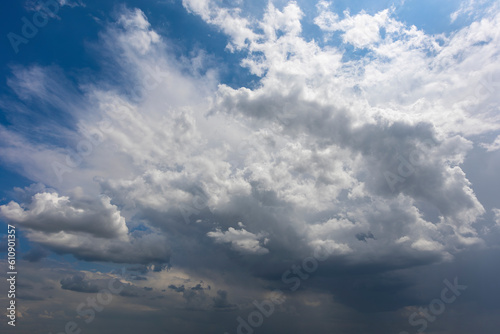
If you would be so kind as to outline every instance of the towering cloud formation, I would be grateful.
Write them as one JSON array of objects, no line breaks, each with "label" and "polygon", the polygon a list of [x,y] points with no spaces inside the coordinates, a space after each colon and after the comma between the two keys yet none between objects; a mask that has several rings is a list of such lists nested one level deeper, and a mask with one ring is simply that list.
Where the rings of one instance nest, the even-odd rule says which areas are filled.
[{"label": "towering cloud formation", "polygon": [[[432,35],[398,20],[393,7],[374,13],[335,13],[328,2],[320,0],[310,21],[320,34],[317,41],[303,36],[304,13],[294,0],[281,7],[269,3],[261,17],[248,15],[239,7],[224,7],[220,1],[182,0],[184,8],[227,36],[227,50],[241,57],[241,65],[258,78],[251,87],[232,87],[220,82],[218,69],[211,65],[211,57],[201,52],[190,58],[175,56],[175,47],[152,27],[142,10],[122,7],[116,20],[103,30],[93,48],[106,66],[98,82],[72,87],[62,70],[54,67],[15,67],[8,83],[23,104],[7,100],[4,104],[14,110],[39,102],[68,117],[54,122],[43,121],[38,129],[58,136],[46,135],[43,142],[17,124],[0,127],[1,153],[5,164],[16,167],[25,177],[57,190],[25,190],[23,199],[0,206],[2,219],[19,224],[30,240],[58,253],[71,254],[82,260],[164,266],[168,263],[192,275],[205,275],[222,285],[228,276],[248,275],[241,284],[260,289],[261,279],[274,285],[292,264],[322,250],[331,254],[318,273],[318,290],[332,292],[340,302],[360,310],[373,310],[373,305],[358,298],[362,291],[402,291],[410,285],[405,278],[386,278],[396,270],[449,262],[464,250],[492,247],[485,234],[497,232],[499,210],[481,204],[463,167],[467,154],[481,146],[492,152],[498,151],[498,96],[494,79],[500,72],[498,55],[500,15],[496,4],[482,14],[482,19],[449,35]],[[210,287],[186,288],[189,278],[168,285],[170,293],[182,293],[190,307],[210,307],[219,311],[236,309],[231,293],[240,289],[220,289],[208,299]],[[77,276],[60,281],[64,289],[90,292],[94,288]],[[348,282],[359,274],[373,275],[374,290],[363,285],[352,295]],[[383,308],[390,310],[415,304],[415,299],[389,300]],[[451,18],[471,12],[465,4]],[[495,220],[481,218],[493,211]]]}]

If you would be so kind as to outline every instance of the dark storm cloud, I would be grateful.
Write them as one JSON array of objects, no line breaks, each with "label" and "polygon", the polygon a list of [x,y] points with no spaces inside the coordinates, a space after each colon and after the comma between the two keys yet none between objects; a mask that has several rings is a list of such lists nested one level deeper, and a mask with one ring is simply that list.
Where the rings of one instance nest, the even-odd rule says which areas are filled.
[{"label": "dark storm cloud", "polygon": [[228,295],[227,291],[223,290],[218,290],[217,292],[217,296],[213,298],[213,307],[218,310],[223,311],[229,311],[233,310],[237,308],[237,305],[229,303],[228,299]]},{"label": "dark storm cloud", "polygon": [[203,310],[207,308],[209,304],[209,298],[203,289],[199,290],[189,289],[185,289],[187,290],[183,291],[182,296],[185,299],[186,303],[186,307],[187,309],[198,310]]},{"label": "dark storm cloud", "polygon": [[[153,31],[143,11],[121,8],[117,23],[98,36],[107,61],[127,87],[110,87],[109,83],[88,88],[89,116],[77,124],[97,130],[92,119],[110,118],[113,130],[101,135],[116,149],[113,153],[98,145],[74,171],[72,180],[56,191],[33,186],[33,194],[0,207],[3,218],[23,226],[28,238],[59,254],[72,254],[77,260],[137,264],[127,269],[127,283],[117,298],[88,328],[88,332],[152,333],[175,332],[237,333],[242,320],[252,324],[251,314],[262,311],[254,302],[266,300],[275,288],[284,291],[287,302],[273,308],[273,316],[264,316],[255,333],[384,333],[416,330],[407,319],[440,296],[444,280],[457,278],[469,287],[436,322],[429,323],[430,333],[476,333],[483,319],[492,320],[499,309],[494,250],[498,233],[492,210],[487,225],[480,221],[484,210],[460,164],[472,146],[466,131],[492,131],[479,117],[468,123],[468,109],[474,102],[440,97],[459,96],[471,73],[496,65],[496,61],[482,62],[467,53],[484,49],[489,42],[467,45],[478,36],[488,36],[499,21],[490,17],[450,36],[434,37],[396,20],[391,12],[344,14],[345,22],[326,10],[328,3],[318,4],[332,26],[328,32],[339,31],[344,43],[365,47],[369,56],[343,62],[344,49],[331,47],[300,37],[302,13],[294,1],[281,10],[270,3],[262,19],[241,19],[239,10],[218,8],[226,2],[183,0],[182,5],[230,35],[228,48],[244,58],[242,64],[261,76],[251,88],[231,89],[211,77],[183,75],[190,72],[164,53],[163,38]],[[29,144],[0,127],[1,138],[14,148],[1,152],[18,164],[17,156],[29,156],[27,164],[43,169],[53,161],[64,161],[59,148],[49,149]],[[19,95],[43,95],[44,89],[30,82],[50,83],[50,68],[35,67],[28,71],[18,69],[10,83]],[[143,75],[161,74],[162,82],[142,100],[119,95]],[[78,274],[60,279],[61,289],[94,294],[101,285]],[[48,313],[27,310],[30,319],[58,319],[63,325],[69,320],[54,306]],[[327,250],[330,256],[308,272],[303,264],[318,250]],[[50,183],[54,176],[50,169],[50,177],[32,167],[30,173]],[[240,137],[247,137],[248,146],[238,152]],[[29,266],[36,266],[37,254],[28,253]],[[98,199],[87,199],[82,193],[108,195]],[[479,227],[491,238],[485,244]],[[386,41],[378,35],[384,28],[388,36]],[[358,96],[348,95],[355,83]],[[392,89],[378,89],[387,81]],[[497,54],[488,48],[480,54]],[[391,55],[402,57],[402,66]],[[469,313],[474,319],[456,316]],[[409,77],[398,77],[407,69]],[[173,267],[178,275],[168,275]],[[490,320],[486,329],[494,330]]]},{"label": "dark storm cloud", "polygon": [[172,284],[173,285],[169,285],[168,288],[173,290],[177,292],[184,292],[185,290],[185,289],[184,285],[177,286]]},{"label": "dark storm cloud", "polygon": [[96,293],[99,291],[99,287],[91,282],[85,280],[85,275],[80,274],[65,278],[60,281],[61,288],[65,290],[69,290],[78,292],[91,293]]},{"label": "dark storm cloud", "polygon": [[366,242],[366,239],[375,239],[374,235],[370,232],[366,233],[357,233],[355,236],[358,240]]},{"label": "dark storm cloud", "polygon": [[23,259],[24,259],[30,262],[37,262],[46,257],[50,254],[47,250],[41,247],[36,247],[35,245],[35,247],[31,249],[26,253],[24,254]]}]

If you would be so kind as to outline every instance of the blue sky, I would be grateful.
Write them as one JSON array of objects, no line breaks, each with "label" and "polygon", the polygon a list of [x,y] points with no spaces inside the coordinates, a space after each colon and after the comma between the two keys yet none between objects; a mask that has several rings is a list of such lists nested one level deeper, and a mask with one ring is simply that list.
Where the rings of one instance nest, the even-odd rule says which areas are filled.
[{"label": "blue sky", "polygon": [[[14,329],[3,321],[0,328],[7,333],[59,333],[71,322],[84,332],[137,332],[138,327],[153,333],[202,331],[212,333],[239,332],[440,333],[497,333],[500,290],[496,286],[500,212],[498,171],[500,164],[499,76],[500,9],[498,2],[485,0],[443,1],[250,1],[200,0],[128,1],[48,0],[58,13],[46,14],[38,1],[1,2],[0,105],[0,252],[7,255],[7,224],[16,225],[18,241],[18,326]],[[94,297],[102,301],[103,290],[113,297],[99,309],[81,308],[82,302]],[[7,273],[6,255],[0,262],[1,271]],[[457,292],[451,303],[444,296],[450,291]],[[459,293],[449,284],[468,286]],[[268,317],[260,306],[273,306]],[[250,316],[263,313],[261,324]],[[4,293],[0,303],[9,303]]]}]

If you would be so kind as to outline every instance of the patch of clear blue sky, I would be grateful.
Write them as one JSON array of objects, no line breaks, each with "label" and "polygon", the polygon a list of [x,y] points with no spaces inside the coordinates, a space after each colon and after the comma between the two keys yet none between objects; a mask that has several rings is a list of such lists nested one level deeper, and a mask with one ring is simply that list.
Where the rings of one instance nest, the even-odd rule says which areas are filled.
[{"label": "patch of clear blue sky", "polygon": [[[225,48],[229,40],[216,28],[205,23],[198,16],[187,13],[180,0],[128,0],[122,1],[84,0],[86,7],[62,7],[58,14],[59,18],[51,18],[27,44],[20,44],[17,55],[13,50],[7,37],[9,31],[20,35],[24,16],[31,22],[34,13],[26,10],[24,6],[25,1],[0,1],[0,74],[3,80],[0,81],[0,98],[15,98],[14,92],[6,85],[6,78],[12,75],[12,67],[37,65],[44,66],[54,65],[62,68],[70,82],[77,86],[77,80],[83,75],[89,78],[98,77],[103,70],[102,65],[87,48],[88,44],[96,42],[99,33],[107,22],[113,21],[113,13],[120,4],[125,4],[130,8],[138,7],[144,11],[153,28],[174,45],[176,56],[186,55],[197,49],[205,50],[214,60],[212,64],[219,67],[221,82],[235,88],[243,86],[252,87],[259,80],[239,65],[243,55],[239,53],[230,53]],[[395,5],[394,17],[409,25],[414,25],[430,34],[449,33],[469,23],[469,19],[463,17],[451,24],[449,15],[458,9],[460,2],[453,0],[406,0],[403,6],[400,0],[390,1],[356,0],[332,0],[332,8],[342,19],[344,10],[349,9],[351,16],[363,10],[370,15]],[[22,187],[27,186],[32,182],[6,166],[0,166],[0,204],[4,204],[12,197],[8,194],[14,186]],[[314,39],[322,44],[321,32],[313,21],[317,14],[316,1],[299,0],[298,2],[305,15],[303,21],[303,36],[308,40]],[[266,0],[248,0],[241,3],[244,13],[257,18],[261,18],[268,3]],[[340,46],[346,53],[347,57],[355,58],[364,56],[366,51],[356,50],[349,46],[341,46],[340,34],[336,34],[329,44]],[[0,110],[0,123],[9,127],[17,120],[5,110]],[[44,114],[43,108],[29,105],[33,113]],[[275,0],[274,5],[281,9],[289,1]],[[64,123],[64,115],[54,113],[52,117],[60,118],[60,122]],[[22,237],[23,251],[27,249],[28,242]],[[24,126],[31,126],[29,119],[23,119]],[[223,0],[230,7],[235,1]],[[6,229],[1,229],[0,234],[4,234]],[[61,148],[67,144],[61,143]]]}]

